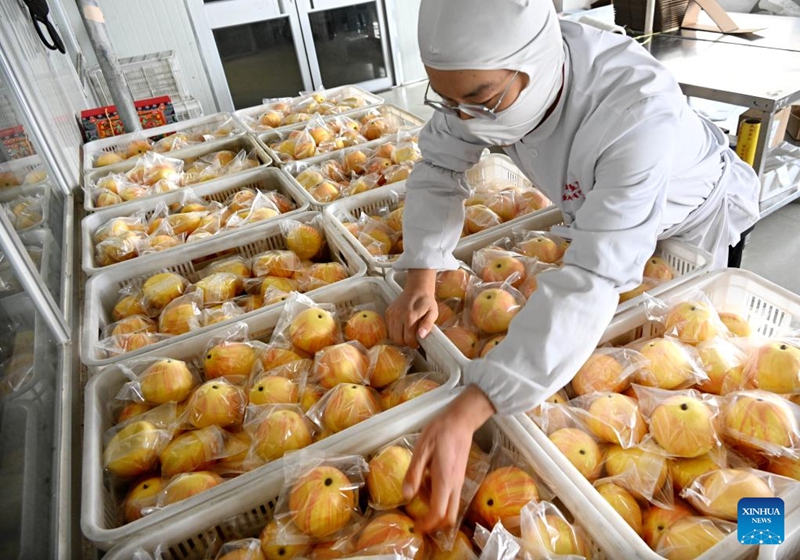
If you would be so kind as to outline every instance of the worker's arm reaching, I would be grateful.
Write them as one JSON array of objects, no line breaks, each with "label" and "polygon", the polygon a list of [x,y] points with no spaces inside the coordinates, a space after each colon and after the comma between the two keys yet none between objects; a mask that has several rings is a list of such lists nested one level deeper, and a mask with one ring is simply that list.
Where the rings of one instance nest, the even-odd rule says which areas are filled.
[{"label": "worker's arm reaching", "polygon": [[424,160],[416,165],[407,182],[407,191],[404,215],[404,252],[394,267],[409,270],[404,292],[387,312],[390,337],[396,341],[417,348],[417,336],[424,338],[431,331],[437,316],[437,306],[434,297],[436,270],[457,268],[457,263],[452,254],[460,238],[464,219],[464,202],[470,193],[464,177],[464,172],[478,162],[485,145],[460,139],[457,131],[447,122],[454,118],[436,112],[422,131],[419,143]]},{"label": "worker's arm reaching", "polygon": [[[565,255],[563,269],[542,273],[538,278],[538,288],[512,322],[507,337],[486,358],[472,361],[463,374],[468,389],[422,433],[418,445],[424,449],[437,449],[436,453],[415,454],[408,480],[410,494],[418,489],[419,477],[415,474],[428,466],[434,485],[431,512],[422,525],[427,529],[443,526],[455,521],[449,514],[453,497],[458,495],[462,478],[454,477],[452,470],[466,464],[466,455],[472,435],[462,425],[477,429],[492,413],[513,414],[528,411],[568,382],[593,351],[616,310],[619,293],[633,288],[641,282],[644,264],[653,253],[661,226],[661,215],[676,139],[675,116],[670,103],[652,97],[615,116],[604,151],[596,164],[595,183],[588,191],[569,231],[572,243]],[[465,410],[471,411],[470,422],[463,424]]]}]

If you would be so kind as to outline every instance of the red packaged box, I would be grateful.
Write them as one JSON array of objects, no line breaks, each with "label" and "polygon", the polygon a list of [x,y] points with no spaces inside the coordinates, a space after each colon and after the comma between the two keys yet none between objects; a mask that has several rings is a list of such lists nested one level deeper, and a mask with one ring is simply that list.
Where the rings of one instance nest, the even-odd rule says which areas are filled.
[{"label": "red packaged box", "polygon": [[[82,111],[80,115],[82,129],[85,142],[120,135],[126,132],[114,105]],[[169,95],[154,98],[136,101],[134,103],[143,128],[147,129],[178,122]]]}]

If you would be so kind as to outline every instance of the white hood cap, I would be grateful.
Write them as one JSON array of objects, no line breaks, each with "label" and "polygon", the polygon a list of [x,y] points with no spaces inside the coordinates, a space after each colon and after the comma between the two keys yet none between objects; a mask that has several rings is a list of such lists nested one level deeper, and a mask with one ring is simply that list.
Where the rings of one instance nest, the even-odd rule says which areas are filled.
[{"label": "white hood cap", "polygon": [[419,14],[418,41],[422,61],[425,65],[438,70],[498,70],[503,69],[518,70],[529,75],[535,82],[544,69],[551,74],[554,67],[560,70],[564,60],[564,54],[559,23],[552,2],[548,0],[422,0]]}]

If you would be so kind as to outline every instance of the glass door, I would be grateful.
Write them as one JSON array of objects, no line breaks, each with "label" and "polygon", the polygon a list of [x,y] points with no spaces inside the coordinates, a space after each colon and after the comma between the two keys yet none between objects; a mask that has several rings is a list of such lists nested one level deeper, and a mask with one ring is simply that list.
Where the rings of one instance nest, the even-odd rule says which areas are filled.
[{"label": "glass door", "polygon": [[75,298],[73,294],[74,190],[78,186],[81,139],[74,115],[87,106],[77,74],[67,55],[46,49],[39,40],[24,3],[0,1],[0,478],[4,483],[0,496],[0,558],[72,558],[79,548],[77,502],[71,499],[81,469],[74,468],[76,453],[72,446],[74,420],[80,412],[79,379],[71,355]]},{"label": "glass door", "polygon": [[301,91],[313,89],[297,11],[291,1],[265,0],[187,0],[212,87],[220,110],[229,111],[261,104],[264,98],[295,96]]},{"label": "glass door", "polygon": [[259,105],[264,98],[296,96],[299,92],[348,84],[356,84],[372,92],[393,86],[392,55],[388,39],[384,1],[379,0],[186,0],[219,110],[228,111]]},{"label": "glass door", "polygon": [[384,3],[378,0],[296,0],[315,88],[329,88],[347,84],[357,84],[370,91],[386,89],[394,85],[391,54],[387,30]]}]

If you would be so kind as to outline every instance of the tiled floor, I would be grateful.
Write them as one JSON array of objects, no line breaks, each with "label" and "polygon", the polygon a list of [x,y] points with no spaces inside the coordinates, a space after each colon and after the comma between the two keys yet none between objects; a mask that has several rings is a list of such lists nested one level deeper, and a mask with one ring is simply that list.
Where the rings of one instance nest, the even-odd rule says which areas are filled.
[{"label": "tiled floor", "polygon": [[758,223],[745,248],[743,260],[743,268],[752,271],[793,292],[800,294],[800,200],[784,207]]}]

